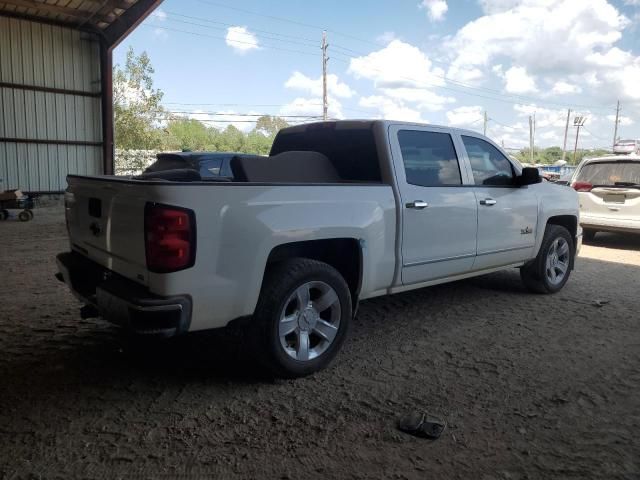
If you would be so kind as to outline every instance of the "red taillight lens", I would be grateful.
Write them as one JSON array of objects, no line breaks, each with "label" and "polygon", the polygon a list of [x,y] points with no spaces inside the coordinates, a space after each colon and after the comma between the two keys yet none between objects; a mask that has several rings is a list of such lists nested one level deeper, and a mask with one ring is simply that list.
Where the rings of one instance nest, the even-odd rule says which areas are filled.
[{"label": "red taillight lens", "polygon": [[158,273],[167,273],[189,268],[195,263],[196,242],[195,227],[195,217],[193,211],[181,208],[161,205],[147,204],[145,211],[145,237],[146,259],[148,270]]},{"label": "red taillight lens", "polygon": [[578,192],[588,192],[592,190],[593,186],[591,183],[587,182],[580,181],[576,181],[575,183],[574,181],[573,188]]}]

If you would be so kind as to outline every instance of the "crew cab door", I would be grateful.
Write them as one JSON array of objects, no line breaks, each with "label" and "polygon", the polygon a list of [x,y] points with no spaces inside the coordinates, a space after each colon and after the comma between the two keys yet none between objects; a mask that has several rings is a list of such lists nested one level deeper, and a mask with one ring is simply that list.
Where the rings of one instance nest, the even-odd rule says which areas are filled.
[{"label": "crew cab door", "polygon": [[396,178],[401,199],[402,225],[401,231],[402,283],[406,285],[428,281],[468,272],[472,267],[476,252],[477,202],[472,188],[465,188],[464,184],[469,182],[466,172],[462,169],[451,132],[446,128],[393,125],[389,131]]},{"label": "crew cab door", "polygon": [[536,193],[536,185],[517,187],[515,180],[517,172],[513,164],[497,147],[486,140],[470,133],[460,135],[465,151],[464,158],[468,162],[475,186],[473,188],[478,206],[477,256],[473,266],[474,270],[502,266],[532,258],[536,236],[538,213],[538,199]]}]

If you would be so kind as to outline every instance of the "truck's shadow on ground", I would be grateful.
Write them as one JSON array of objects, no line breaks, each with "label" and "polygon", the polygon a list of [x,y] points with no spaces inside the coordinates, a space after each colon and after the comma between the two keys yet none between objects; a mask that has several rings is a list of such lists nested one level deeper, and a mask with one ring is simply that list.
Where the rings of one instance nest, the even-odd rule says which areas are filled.
[{"label": "truck's shadow on ground", "polygon": [[616,233],[600,232],[596,234],[595,239],[584,243],[586,245],[606,248],[623,250],[640,251],[640,234],[622,233]]},{"label": "truck's shadow on ground", "polygon": [[[3,352],[2,375],[5,392],[27,387],[30,392],[51,389],[50,393],[71,388],[86,389],[107,387],[110,382],[135,381],[151,377],[165,381],[183,383],[189,379],[196,381],[253,383],[273,381],[269,375],[258,368],[242,332],[223,330],[200,332],[169,340],[132,339],[104,321],[61,319],[50,329],[34,329],[27,345],[9,346],[9,351]],[[624,282],[626,278],[639,278],[640,267],[580,258],[580,265],[563,292],[554,296],[529,294],[522,285],[517,269],[362,302],[358,316],[353,322],[349,338],[337,362],[349,362],[350,341],[357,339],[362,344],[370,343],[374,349],[370,354],[377,357],[385,355],[385,351],[392,346],[379,341],[388,332],[414,329],[419,316],[421,325],[433,324],[446,336],[446,330],[460,328],[461,324],[474,322],[478,316],[491,315],[491,305],[507,305],[520,311],[524,317],[535,311],[540,303],[556,302],[562,305],[568,297],[580,296],[586,304],[601,296],[607,282]],[[597,281],[585,284],[585,276],[598,276]],[[466,318],[455,311],[471,312]],[[595,272],[606,272],[606,279]],[[450,321],[440,321],[445,317],[452,317]],[[23,329],[31,328],[25,323]],[[72,326],[77,321],[77,330]]]}]

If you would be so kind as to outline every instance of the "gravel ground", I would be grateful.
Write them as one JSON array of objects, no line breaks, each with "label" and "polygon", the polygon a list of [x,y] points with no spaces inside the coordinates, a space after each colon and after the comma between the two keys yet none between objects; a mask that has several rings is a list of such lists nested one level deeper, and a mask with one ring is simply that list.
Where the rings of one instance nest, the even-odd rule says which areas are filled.
[{"label": "gravel ground", "polygon": [[[141,346],[124,343],[114,327],[99,320],[79,320],[77,301],[54,278],[54,254],[66,249],[64,222],[59,208],[37,209],[35,221],[26,224],[10,221],[0,224],[0,263],[4,287],[0,293],[0,478],[369,478],[400,479],[448,478],[507,479],[532,478],[640,478],[640,240],[618,235],[600,235],[592,246],[584,246],[577,268],[565,289],[552,297],[524,293],[516,270],[364,302],[343,350],[331,368],[309,378],[292,381],[270,381],[254,376],[232,336],[222,333],[199,334],[166,343]],[[429,441],[405,435],[395,429],[396,416],[412,409],[443,416],[449,426],[438,441]],[[609,300],[603,307],[594,306],[596,300]]]}]

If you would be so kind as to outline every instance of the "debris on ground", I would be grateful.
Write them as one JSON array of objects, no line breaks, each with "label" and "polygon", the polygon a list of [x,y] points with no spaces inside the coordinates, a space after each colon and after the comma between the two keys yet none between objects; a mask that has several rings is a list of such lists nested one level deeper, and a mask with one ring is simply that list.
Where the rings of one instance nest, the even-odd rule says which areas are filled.
[{"label": "debris on ground", "polygon": [[597,307],[600,308],[609,303],[611,302],[608,300],[595,300],[592,304]]},{"label": "debris on ground", "polygon": [[446,421],[428,414],[416,412],[415,411],[405,415],[398,420],[398,425],[399,430],[412,435],[423,438],[436,439],[440,437],[446,426]]}]

